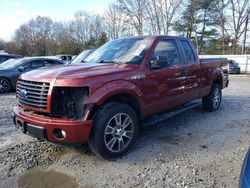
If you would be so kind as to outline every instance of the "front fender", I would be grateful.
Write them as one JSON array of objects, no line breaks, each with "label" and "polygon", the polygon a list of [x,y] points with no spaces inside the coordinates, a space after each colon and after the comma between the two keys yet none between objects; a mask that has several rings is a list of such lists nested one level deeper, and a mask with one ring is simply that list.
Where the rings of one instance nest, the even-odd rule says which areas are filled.
[{"label": "front fender", "polygon": [[85,104],[94,104],[101,105],[109,98],[115,95],[122,94],[127,94],[131,95],[136,98],[140,105],[143,105],[143,101],[140,98],[142,94],[141,90],[135,85],[132,83],[128,81],[122,80],[116,80],[103,85],[93,93],[91,93],[89,97],[86,99]]}]

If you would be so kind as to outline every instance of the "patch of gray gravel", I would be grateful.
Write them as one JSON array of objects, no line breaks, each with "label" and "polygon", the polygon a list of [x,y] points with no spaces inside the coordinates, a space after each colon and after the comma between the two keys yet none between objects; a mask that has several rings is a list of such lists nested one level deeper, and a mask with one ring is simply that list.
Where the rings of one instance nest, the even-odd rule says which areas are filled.
[{"label": "patch of gray gravel", "polygon": [[142,131],[136,144],[132,151],[125,156],[115,161],[107,161],[99,159],[89,151],[88,147],[69,147],[52,144],[45,142],[40,142],[33,138],[15,131],[11,118],[11,110],[15,103],[15,94],[0,95],[0,172],[1,176],[0,183],[0,187],[17,187],[16,181],[27,169],[41,167],[67,174],[75,178],[81,187],[181,187],[185,188],[192,187],[238,187],[240,171],[245,154],[250,144],[250,76],[231,76],[230,81],[230,87],[223,91],[223,101],[219,110],[212,113],[207,113],[202,110],[201,105],[174,117],[154,127],[146,128]]}]

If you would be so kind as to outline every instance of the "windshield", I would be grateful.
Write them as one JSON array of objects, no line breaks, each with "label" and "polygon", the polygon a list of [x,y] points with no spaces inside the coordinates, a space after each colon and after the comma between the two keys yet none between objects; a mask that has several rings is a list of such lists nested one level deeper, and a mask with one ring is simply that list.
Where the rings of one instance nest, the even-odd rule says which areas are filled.
[{"label": "windshield", "polygon": [[93,49],[89,50],[86,50],[80,53],[76,58],[71,61],[71,63],[74,63],[72,64],[77,63],[83,63],[86,58],[95,50]]},{"label": "windshield", "polygon": [[125,63],[136,64],[140,64],[144,58],[147,52],[153,41],[153,39],[134,38],[130,38],[128,39],[120,39],[111,41],[105,44],[99,48],[86,58],[85,62],[96,63]]},{"label": "windshield", "polygon": [[1,64],[0,67],[8,69],[13,69],[18,68],[21,63],[23,62],[23,58],[19,58],[21,59],[10,59]]},{"label": "windshield", "polygon": [[12,58],[10,59],[9,59],[0,64],[0,67],[2,67],[6,65],[7,64],[8,64],[14,60],[16,60]]},{"label": "windshield", "polygon": [[235,62],[236,61],[230,60],[229,59],[229,64],[232,66],[237,66],[239,64]]}]

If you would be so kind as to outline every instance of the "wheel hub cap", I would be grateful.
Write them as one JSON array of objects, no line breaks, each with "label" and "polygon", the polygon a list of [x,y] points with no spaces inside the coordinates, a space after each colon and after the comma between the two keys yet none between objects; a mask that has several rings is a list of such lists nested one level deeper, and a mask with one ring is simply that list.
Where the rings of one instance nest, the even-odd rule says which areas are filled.
[{"label": "wheel hub cap", "polygon": [[113,152],[119,152],[125,149],[129,144],[132,138],[133,134],[133,126],[134,126],[133,122],[131,118],[128,114],[122,113],[118,113],[111,118],[107,125],[105,129],[104,138],[105,144],[108,149]]},{"label": "wheel hub cap", "polygon": [[5,93],[6,92],[10,89],[9,86],[8,82],[4,80],[0,79],[0,93]]},{"label": "wheel hub cap", "polygon": [[214,108],[217,108],[219,106],[221,98],[220,90],[218,88],[214,90],[213,105]]}]

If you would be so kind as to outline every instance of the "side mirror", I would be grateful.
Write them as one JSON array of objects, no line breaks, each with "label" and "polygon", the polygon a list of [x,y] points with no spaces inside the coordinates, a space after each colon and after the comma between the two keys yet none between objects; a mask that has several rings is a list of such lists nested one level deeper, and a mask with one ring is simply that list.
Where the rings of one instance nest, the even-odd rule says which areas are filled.
[{"label": "side mirror", "polygon": [[157,69],[161,69],[161,65],[159,61],[155,59],[151,59],[150,62],[150,68],[154,70]]},{"label": "side mirror", "polygon": [[153,69],[159,69],[163,67],[167,67],[168,65],[167,57],[163,56],[156,56],[156,58],[152,58],[150,61],[150,67]]},{"label": "side mirror", "polygon": [[21,72],[22,72],[27,68],[22,66],[20,67],[18,67],[18,71]]}]

